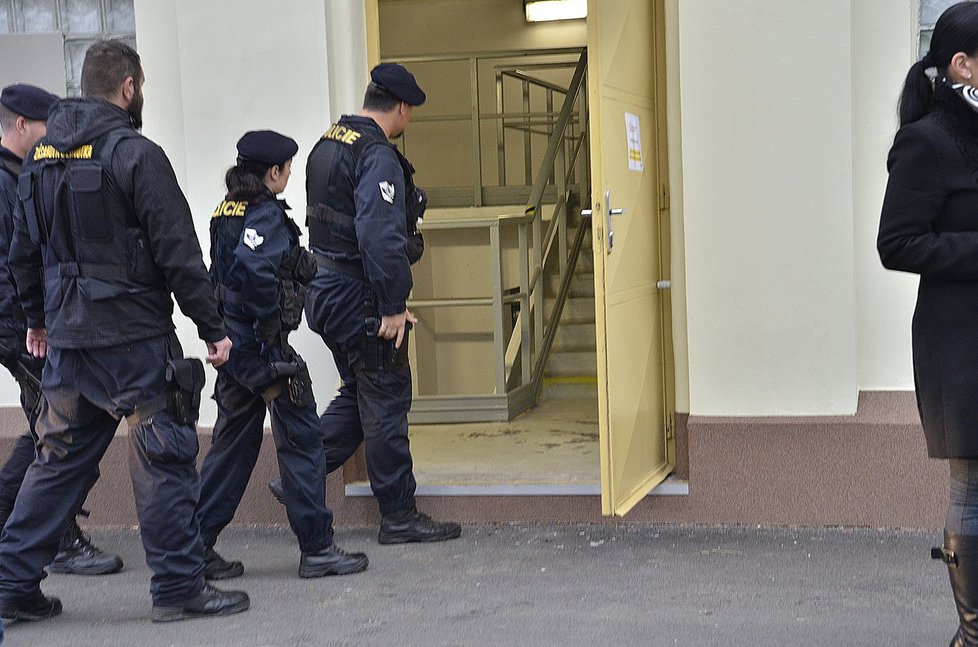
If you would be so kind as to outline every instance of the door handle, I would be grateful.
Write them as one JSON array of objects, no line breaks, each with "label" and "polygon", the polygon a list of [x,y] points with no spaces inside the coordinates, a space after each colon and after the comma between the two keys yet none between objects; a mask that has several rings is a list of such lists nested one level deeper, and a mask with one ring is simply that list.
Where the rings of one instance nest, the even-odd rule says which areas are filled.
[{"label": "door handle", "polygon": [[610,189],[605,191],[605,205],[604,203],[607,220],[607,233],[608,231],[607,246],[608,254],[610,254],[612,250],[614,242],[614,232],[612,222],[612,216],[623,215],[625,214],[625,209],[620,209],[612,208],[611,203],[611,193]]}]

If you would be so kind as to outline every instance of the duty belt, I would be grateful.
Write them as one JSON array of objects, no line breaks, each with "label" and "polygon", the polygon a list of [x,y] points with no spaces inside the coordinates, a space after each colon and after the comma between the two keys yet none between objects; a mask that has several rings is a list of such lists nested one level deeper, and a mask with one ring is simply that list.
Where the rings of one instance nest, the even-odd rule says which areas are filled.
[{"label": "duty belt", "polygon": [[127,266],[119,264],[103,264],[68,262],[62,262],[55,266],[47,266],[44,270],[45,278],[50,279],[59,277],[66,278],[84,277],[110,281],[131,281]]},{"label": "duty belt", "polygon": [[366,279],[361,262],[347,262],[339,261],[328,256],[317,250],[314,250],[317,264],[321,267],[361,281],[366,281]]}]

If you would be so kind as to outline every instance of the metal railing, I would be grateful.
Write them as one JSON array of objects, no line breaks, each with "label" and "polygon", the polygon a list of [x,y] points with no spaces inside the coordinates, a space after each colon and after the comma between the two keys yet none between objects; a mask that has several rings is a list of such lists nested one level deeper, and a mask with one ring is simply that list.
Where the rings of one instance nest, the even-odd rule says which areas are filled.
[{"label": "metal railing", "polygon": [[[507,182],[506,130],[523,132],[523,214],[506,213],[449,220],[426,219],[422,230],[427,233],[481,229],[488,230],[490,294],[477,296],[452,294],[409,300],[409,308],[490,307],[492,320],[493,392],[473,395],[420,394],[414,398],[411,421],[431,423],[507,420],[534,405],[541,389],[544,372],[576,266],[590,229],[590,219],[572,217],[581,201],[589,203],[589,185],[586,86],[586,50],[571,50],[579,55],[567,88],[534,76],[533,72],[554,69],[567,63],[501,64],[494,69],[497,92],[495,113],[478,111],[478,61],[490,57],[512,59],[514,52],[452,57],[423,57],[414,60],[469,60],[474,92],[470,120],[476,183],[467,206],[485,206],[487,193],[482,183],[482,120],[496,120],[497,176],[501,186]],[[515,227],[517,240],[516,285],[506,285],[503,234]],[[505,79],[514,79],[520,84],[524,112],[506,112]],[[532,140],[545,135],[547,145],[534,174],[527,169],[534,156]],[[531,92],[543,93],[548,106],[545,112],[533,112],[529,100]],[[545,300],[545,290],[552,277],[558,277],[555,297]],[[428,116],[429,121],[459,121],[463,115]],[[516,316],[510,332],[506,327],[507,305]],[[554,111],[555,98],[561,98],[559,111]]]}]

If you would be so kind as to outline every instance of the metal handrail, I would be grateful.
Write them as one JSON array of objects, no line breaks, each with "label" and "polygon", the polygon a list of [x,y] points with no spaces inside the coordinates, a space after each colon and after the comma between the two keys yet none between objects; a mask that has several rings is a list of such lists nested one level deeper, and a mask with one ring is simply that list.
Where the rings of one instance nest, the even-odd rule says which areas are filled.
[{"label": "metal handrail", "polygon": [[[496,122],[501,170],[506,156],[499,134],[504,128],[524,131],[524,166],[530,191],[523,215],[453,220],[425,220],[423,231],[481,228],[489,229],[490,259],[491,294],[413,299],[407,303],[412,308],[469,307],[492,307],[496,394],[490,397],[508,398],[511,414],[514,398],[524,405],[538,397],[546,366],[577,263],[590,227],[587,217],[581,220],[575,233],[569,232],[568,213],[577,189],[571,184],[578,181],[581,196],[590,196],[586,154],[582,157],[587,137],[587,114],[585,82],[587,64],[586,49],[575,48],[560,50],[534,50],[401,58],[399,62],[468,60],[473,88],[471,113],[434,116],[417,115],[413,121],[471,121],[476,179],[474,206],[482,206],[480,124],[488,119]],[[553,54],[580,54],[567,89],[528,73],[532,69],[568,68],[570,62],[496,66],[497,108],[494,112],[481,112],[478,97],[478,59]],[[504,289],[501,227],[517,225],[519,280],[510,292]],[[500,78],[504,75],[523,83],[523,112],[504,111]],[[559,288],[550,313],[544,309],[544,275],[552,264],[559,273]],[[547,135],[547,148],[533,180],[527,136]],[[546,91],[547,111],[530,111],[528,87],[532,84]],[[555,188],[557,197],[548,226],[543,233],[543,198]],[[519,307],[509,338],[504,340],[504,308],[508,303]],[[429,396],[434,401],[428,410],[443,419],[445,406],[454,396]],[[553,112],[554,94],[563,94],[560,113]],[[477,396],[462,398],[476,408],[489,406],[476,403]],[[505,186],[505,172],[500,170],[499,187]]]}]

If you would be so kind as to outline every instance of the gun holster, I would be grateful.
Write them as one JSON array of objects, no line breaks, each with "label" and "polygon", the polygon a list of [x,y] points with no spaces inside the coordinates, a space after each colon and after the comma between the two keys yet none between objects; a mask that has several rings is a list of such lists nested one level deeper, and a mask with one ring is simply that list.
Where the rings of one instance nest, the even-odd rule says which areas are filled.
[{"label": "gun holster", "polygon": [[388,340],[378,336],[380,321],[374,317],[367,317],[365,321],[365,337],[361,357],[366,371],[376,373],[386,370],[406,367],[408,363],[408,346],[410,331],[413,326],[409,320],[406,324],[400,348],[395,347],[396,339]]},{"label": "gun holster", "polygon": [[147,402],[138,405],[132,414],[126,417],[130,429],[152,416],[163,411],[170,413],[178,424],[187,425],[195,424],[199,416],[200,396],[205,382],[204,367],[199,358],[178,358],[168,360],[165,366],[164,376],[167,386],[164,392]]},{"label": "gun holster", "polygon": [[314,395],[311,378],[306,362],[298,355],[293,353],[292,361],[271,362],[271,371],[274,383],[261,394],[267,404],[284,394],[288,395],[290,401],[297,407],[304,407],[314,403]]},{"label": "gun holster", "polygon": [[165,378],[170,386],[169,399],[169,410],[179,424],[193,424],[198,420],[201,394],[205,381],[204,367],[202,362],[197,358],[168,359],[165,370]]}]

